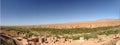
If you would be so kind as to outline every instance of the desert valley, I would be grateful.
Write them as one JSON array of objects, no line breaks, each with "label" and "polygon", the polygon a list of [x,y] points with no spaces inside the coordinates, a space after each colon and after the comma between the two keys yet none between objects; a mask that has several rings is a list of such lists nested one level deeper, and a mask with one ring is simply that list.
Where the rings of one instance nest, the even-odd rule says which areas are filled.
[{"label": "desert valley", "polygon": [[120,45],[120,19],[102,19],[98,20],[87,21],[79,22],[72,22],[57,24],[53,24],[37,25],[30,25],[14,26],[1,26],[0,33],[1,36],[0,37],[1,42],[0,43],[3,45]]}]

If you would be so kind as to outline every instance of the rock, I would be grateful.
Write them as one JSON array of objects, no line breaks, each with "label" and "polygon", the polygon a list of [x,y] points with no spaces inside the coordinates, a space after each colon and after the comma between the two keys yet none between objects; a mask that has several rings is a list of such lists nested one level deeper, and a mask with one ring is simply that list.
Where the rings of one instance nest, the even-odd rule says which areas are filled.
[{"label": "rock", "polygon": [[120,40],[116,42],[116,45],[120,45]]}]

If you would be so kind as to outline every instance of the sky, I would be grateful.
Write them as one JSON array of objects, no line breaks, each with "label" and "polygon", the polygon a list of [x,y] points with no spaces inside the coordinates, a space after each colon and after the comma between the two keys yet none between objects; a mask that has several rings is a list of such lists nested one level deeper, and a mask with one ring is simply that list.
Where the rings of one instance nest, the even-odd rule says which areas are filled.
[{"label": "sky", "polygon": [[76,22],[81,21],[95,20],[99,19],[114,18],[119,18],[120,16],[120,0],[2,0],[0,1],[1,3],[0,7],[1,13],[0,15],[1,19],[1,23],[0,25],[29,25],[34,24],[32,25],[37,24],[45,24],[58,23],[73,22],[78,21]]}]

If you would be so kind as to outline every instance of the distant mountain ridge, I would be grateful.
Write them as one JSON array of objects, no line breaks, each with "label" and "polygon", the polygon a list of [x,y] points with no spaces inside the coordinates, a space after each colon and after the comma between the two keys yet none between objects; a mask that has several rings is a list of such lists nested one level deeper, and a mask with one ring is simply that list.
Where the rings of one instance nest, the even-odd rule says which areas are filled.
[{"label": "distant mountain ridge", "polygon": [[100,27],[111,26],[115,26],[120,25],[120,19],[101,19],[99,20],[90,21],[78,22],[71,22],[58,24],[52,24],[38,25],[34,25],[22,26],[18,26],[21,27],[34,28],[84,28],[82,27],[87,28],[91,28]]}]

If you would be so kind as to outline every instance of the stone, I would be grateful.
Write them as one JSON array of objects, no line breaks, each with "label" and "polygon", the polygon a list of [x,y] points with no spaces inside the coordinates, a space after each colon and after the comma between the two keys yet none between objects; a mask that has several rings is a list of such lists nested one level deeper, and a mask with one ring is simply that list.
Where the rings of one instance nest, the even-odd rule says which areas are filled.
[{"label": "stone", "polygon": [[120,45],[120,40],[116,42],[116,45]]}]

